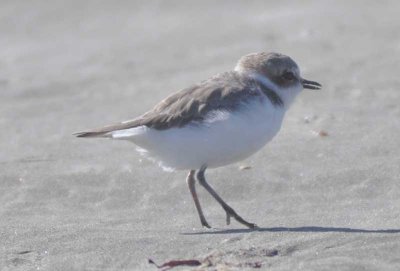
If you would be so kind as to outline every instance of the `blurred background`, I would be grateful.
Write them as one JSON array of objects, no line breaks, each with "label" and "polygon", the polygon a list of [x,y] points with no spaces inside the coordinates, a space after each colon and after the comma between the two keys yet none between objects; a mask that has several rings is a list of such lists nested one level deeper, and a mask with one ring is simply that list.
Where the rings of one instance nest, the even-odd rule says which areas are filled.
[{"label": "blurred background", "polygon": [[[0,6],[0,196],[0,270],[105,270],[130,269],[147,270],[147,257],[165,260],[172,258],[204,257],[217,251],[222,254],[244,248],[268,246],[280,249],[279,257],[259,260],[271,269],[292,270],[300,266],[308,270],[356,268],[399,267],[399,186],[400,80],[399,76],[400,34],[399,5],[396,1],[51,1],[1,1]],[[208,173],[216,190],[244,216],[266,229],[263,233],[184,235],[186,231],[201,231],[196,213],[184,180],[186,172],[165,173],[155,165],[141,158],[130,143],[74,138],[71,133],[137,117],[167,95],[219,72],[231,70],[242,55],[260,51],[274,51],[289,55],[298,63],[305,78],[323,83],[323,91],[302,93],[288,114],[281,132],[266,148],[241,164],[215,170]],[[238,229],[240,225],[224,226],[225,214],[203,191],[199,191],[208,220],[217,227]],[[275,227],[284,227],[295,232],[267,230]],[[328,252],[320,247],[321,242],[332,247]],[[238,169],[244,165],[252,168],[245,171]],[[243,261],[235,254],[234,261]]]}]

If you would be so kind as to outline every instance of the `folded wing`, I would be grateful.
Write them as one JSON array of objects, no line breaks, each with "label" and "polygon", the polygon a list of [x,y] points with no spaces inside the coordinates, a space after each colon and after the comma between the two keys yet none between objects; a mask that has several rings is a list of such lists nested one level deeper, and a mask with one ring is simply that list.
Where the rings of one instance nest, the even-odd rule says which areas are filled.
[{"label": "folded wing", "polygon": [[220,110],[231,111],[247,101],[251,97],[255,95],[260,95],[260,92],[254,89],[258,87],[255,82],[249,83],[249,79],[244,78],[235,72],[229,72],[218,75],[191,87],[182,90],[164,99],[151,110],[139,117],[135,119],[84,132],[74,133],[78,137],[111,137],[113,131],[123,130],[137,127],[142,125],[158,130],[165,130],[165,129],[182,127],[191,122],[199,122],[203,121],[209,112],[215,110]]}]

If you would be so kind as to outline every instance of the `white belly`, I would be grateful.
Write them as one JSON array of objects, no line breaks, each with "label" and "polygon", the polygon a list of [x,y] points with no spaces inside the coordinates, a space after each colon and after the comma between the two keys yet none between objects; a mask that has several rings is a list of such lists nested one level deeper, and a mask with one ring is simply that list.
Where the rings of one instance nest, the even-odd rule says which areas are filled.
[{"label": "white belly", "polygon": [[126,139],[132,141],[142,149],[154,160],[158,161],[163,168],[176,169],[198,169],[203,165],[213,168],[222,166],[243,160],[253,154],[260,149],[277,134],[280,129],[285,110],[281,107],[274,107],[268,99],[264,99],[255,101],[247,107],[237,112],[229,112],[225,111],[212,113],[207,120],[200,124],[187,125],[181,128],[173,128],[165,130],[155,130],[143,126],[121,131],[117,131],[113,133],[113,138],[120,139]]}]

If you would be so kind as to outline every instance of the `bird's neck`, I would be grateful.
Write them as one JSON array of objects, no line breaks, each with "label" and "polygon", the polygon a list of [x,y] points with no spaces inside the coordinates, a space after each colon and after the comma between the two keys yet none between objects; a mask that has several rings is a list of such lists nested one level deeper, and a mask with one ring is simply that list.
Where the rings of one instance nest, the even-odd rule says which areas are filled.
[{"label": "bird's neck", "polygon": [[253,79],[267,88],[273,91],[282,101],[282,106],[286,109],[284,110],[288,110],[298,94],[300,93],[302,89],[301,85],[285,88],[280,87],[277,85],[267,77],[254,72],[250,72],[246,74],[246,75]]}]

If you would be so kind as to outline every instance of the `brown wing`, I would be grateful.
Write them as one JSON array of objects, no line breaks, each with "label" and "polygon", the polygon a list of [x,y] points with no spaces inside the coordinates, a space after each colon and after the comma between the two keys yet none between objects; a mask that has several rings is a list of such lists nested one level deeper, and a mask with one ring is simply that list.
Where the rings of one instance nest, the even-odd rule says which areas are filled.
[{"label": "brown wing", "polygon": [[233,110],[252,96],[260,94],[249,86],[249,80],[241,76],[235,72],[229,72],[214,77],[201,83],[182,90],[164,99],[151,110],[143,115],[133,120],[85,132],[74,134],[79,137],[88,137],[105,136],[112,131],[128,129],[144,125],[153,129],[162,130],[174,127],[181,127],[193,121],[202,121],[209,112],[213,110]]}]

